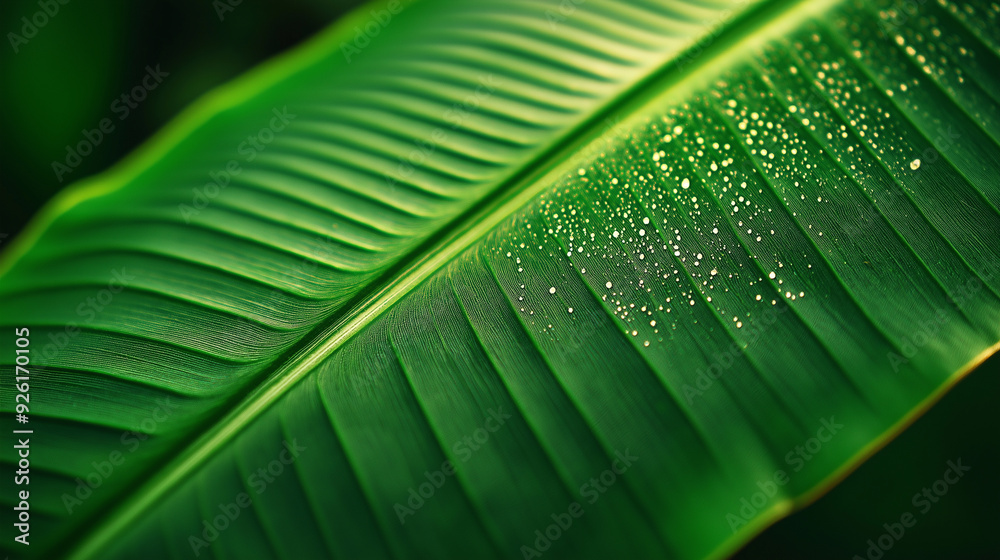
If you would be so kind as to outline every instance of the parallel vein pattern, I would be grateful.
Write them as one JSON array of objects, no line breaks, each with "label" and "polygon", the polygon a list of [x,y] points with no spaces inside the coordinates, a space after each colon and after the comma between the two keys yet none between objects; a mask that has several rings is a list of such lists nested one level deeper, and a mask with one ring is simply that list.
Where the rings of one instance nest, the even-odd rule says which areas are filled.
[{"label": "parallel vein pattern", "polygon": [[[120,559],[162,550],[161,557],[262,558],[701,558],[727,553],[837,473],[1000,339],[1000,146],[996,124],[998,52],[995,22],[1000,14],[995,4],[925,4],[917,15],[857,0],[801,24],[793,35],[734,58],[730,69],[684,100],[667,93],[627,123],[628,132],[588,160],[566,165],[550,187],[330,356],[128,533],[114,553]],[[282,464],[283,442],[302,448],[298,458]],[[235,519],[226,512],[243,494],[251,500]]]},{"label": "parallel vein pattern", "polygon": [[[516,176],[546,162],[539,159],[610,102],[663,65],[712,26],[722,24],[749,4],[737,1],[640,3],[624,6],[612,1],[592,0],[572,8],[572,18],[558,2],[466,2],[429,0],[412,4],[391,3],[360,14],[285,66],[299,69],[262,87],[261,80],[218,94],[225,110],[188,119],[204,119],[145,169],[98,178],[103,194],[85,198],[55,218],[26,252],[3,264],[0,328],[30,327],[33,347],[31,424],[47,438],[31,460],[37,485],[32,521],[50,544],[77,527],[139,477],[158,466],[179,441],[220,413],[320,324],[366,293],[375,281],[442,228]],[[123,452],[129,459],[109,477],[94,470],[112,452]],[[379,31],[355,53],[354,25]],[[102,487],[80,490],[77,480],[94,475]],[[3,356],[3,372],[13,373],[13,355]],[[13,404],[8,384],[2,388],[6,410]],[[10,481],[4,505],[16,496]],[[130,431],[143,432],[135,449]],[[260,90],[246,100],[245,88]]]}]

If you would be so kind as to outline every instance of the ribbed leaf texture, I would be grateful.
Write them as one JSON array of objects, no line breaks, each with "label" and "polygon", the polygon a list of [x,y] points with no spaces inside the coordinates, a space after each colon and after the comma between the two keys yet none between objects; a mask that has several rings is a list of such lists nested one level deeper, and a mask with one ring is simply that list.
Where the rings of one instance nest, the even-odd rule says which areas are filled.
[{"label": "ribbed leaf texture", "polygon": [[[373,282],[469,208],[525,171],[601,110],[706,32],[705,23],[735,16],[733,2],[620,5],[614,2],[591,2],[566,19],[554,2],[438,2],[394,3],[367,8],[299,52],[215,94],[120,169],[69,192],[43,215],[18,254],[6,256],[1,294],[4,329],[31,326],[35,355],[33,425],[47,442],[34,453],[36,528],[49,536],[74,528],[155,466],[271,370],[311,332],[370,290]],[[68,504],[62,497],[114,450],[128,453],[128,461],[82,504]],[[136,442],[125,430],[155,435]],[[3,356],[5,372],[12,370],[14,355]],[[547,12],[565,19],[550,24]]]},{"label": "ribbed leaf texture", "polygon": [[[998,9],[992,4],[854,2],[737,4],[696,2],[470,3],[424,0],[382,20],[363,11],[293,59],[276,62],[269,73],[220,93],[134,163],[62,198],[7,261],[2,290],[4,328],[31,326],[35,357],[32,425],[47,441],[32,461],[38,531],[66,534],[81,558],[705,558],[725,555],[796,506],[812,499],[870,454],[990,352],[1000,339],[1000,146]],[[114,450],[126,458],[80,505],[71,500]],[[354,27],[375,21],[381,32],[355,53]],[[224,188],[207,185],[232,159],[240,166]],[[128,285],[105,303],[101,290],[123,274]],[[123,429],[154,433],[143,441]]]}]

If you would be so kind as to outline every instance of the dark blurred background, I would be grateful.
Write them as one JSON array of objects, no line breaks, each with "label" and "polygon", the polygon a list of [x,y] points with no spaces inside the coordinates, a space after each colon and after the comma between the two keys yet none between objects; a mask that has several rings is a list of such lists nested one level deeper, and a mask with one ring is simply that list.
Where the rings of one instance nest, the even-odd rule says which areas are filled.
[{"label": "dark blurred background", "polygon": [[[360,0],[283,0],[279,2],[254,2],[238,0],[147,0],[140,2],[86,0],[43,0],[55,14],[49,16],[37,0],[3,0],[0,4],[0,29],[4,38],[0,51],[0,190],[0,232],[14,237],[43,203],[68,184],[107,168],[141,143],[203,93],[243,73],[254,65],[303,41],[358,4]],[[94,130],[107,117],[115,127],[59,181],[52,162],[66,163],[67,149],[85,140],[83,130]],[[114,101],[141,84],[148,69],[158,67],[169,75],[132,108],[120,101],[113,110]]]},{"label": "dark blurred background", "polygon": [[[202,94],[313,35],[360,2],[356,0],[291,0],[257,3],[220,0],[117,2],[102,0],[71,0],[64,5],[52,0],[60,11],[43,19],[38,0],[3,0],[0,4],[0,27],[6,39],[0,50],[0,184],[0,235],[0,244],[15,236],[43,203],[64,186],[105,169],[126,155]],[[903,512],[914,511],[911,496],[940,477],[948,460],[960,458],[974,469],[918,520],[890,550],[869,560],[929,558],[970,559],[1000,559],[1000,483],[998,472],[996,397],[1000,392],[1000,359],[995,358],[980,368],[895,441],[812,506],[776,524],[737,555],[738,559],[867,558],[868,539],[877,539],[884,531],[882,524],[896,522]],[[52,162],[66,163],[67,146],[74,147],[106,117],[115,127],[59,181]],[[141,84],[149,66],[170,74],[123,118],[123,104],[111,107],[117,98]],[[47,22],[33,30],[21,18]]]},{"label": "dark blurred background", "polygon": [[[908,429],[813,505],[784,519],[762,534],[735,556],[735,560],[794,559],[823,560],[925,560],[1000,560],[1000,484],[999,471],[997,397],[1000,393],[1000,357],[999,353],[981,365]],[[924,513],[912,503],[913,496],[943,477],[948,462],[960,459],[970,470]],[[867,554],[869,539],[875,541],[887,531],[882,524],[899,523],[901,515],[909,511],[917,523],[880,556]]]}]

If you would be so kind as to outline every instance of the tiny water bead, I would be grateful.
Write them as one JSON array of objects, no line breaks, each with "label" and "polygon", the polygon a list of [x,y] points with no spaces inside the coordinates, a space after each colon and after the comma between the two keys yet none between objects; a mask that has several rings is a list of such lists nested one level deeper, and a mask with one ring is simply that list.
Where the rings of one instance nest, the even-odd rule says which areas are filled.
[{"label": "tiny water bead", "polygon": [[[837,113],[799,87],[811,84],[779,75],[772,89],[721,86],[729,96],[700,100],[691,106],[667,109],[661,120],[611,142],[583,166],[573,166],[557,188],[546,194],[536,207],[545,224],[527,224],[511,241],[508,259],[529,248],[567,261],[586,283],[599,285],[599,276],[615,276],[618,281],[605,281],[606,292],[594,294],[601,307],[622,323],[623,332],[647,346],[665,342],[657,334],[677,329],[679,323],[697,315],[701,305],[725,318],[726,327],[734,330],[751,325],[755,310],[805,298],[801,269],[813,269],[811,262],[789,267],[789,259],[808,257],[788,252],[787,246],[800,237],[797,227],[789,230],[784,222],[798,226],[823,248],[848,242],[829,230],[832,215],[841,213],[853,190],[835,178],[844,169],[864,186],[870,181],[874,164],[862,155],[866,142],[878,161],[891,154],[897,158],[884,167],[905,172],[907,166],[916,171],[922,163],[906,144],[907,139],[887,125],[892,106],[859,105],[862,92],[885,104],[883,93],[838,72],[843,60],[804,60],[802,73],[810,73]],[[560,318],[580,328],[574,307],[563,307],[569,315]],[[895,85],[897,99],[912,94],[915,84],[906,89]],[[822,166],[826,152],[839,166]],[[525,315],[546,315],[544,310],[528,310]],[[691,313],[677,311],[687,303]]]}]

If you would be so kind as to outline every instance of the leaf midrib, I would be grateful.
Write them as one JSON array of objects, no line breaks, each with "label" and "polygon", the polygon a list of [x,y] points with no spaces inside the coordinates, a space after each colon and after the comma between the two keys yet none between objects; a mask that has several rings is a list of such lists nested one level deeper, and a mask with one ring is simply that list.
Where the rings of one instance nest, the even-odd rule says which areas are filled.
[{"label": "leaf midrib", "polygon": [[[273,361],[268,373],[255,387],[248,390],[235,407],[138,488],[131,498],[97,518],[86,538],[69,554],[69,558],[93,558],[134,519],[189,475],[337,349],[446,263],[534,198],[551,184],[545,178],[555,174],[585,147],[604,137],[620,125],[611,118],[618,116],[630,117],[641,107],[668,91],[678,96],[701,78],[713,76],[725,59],[744,56],[746,44],[770,36],[770,28],[785,28],[842,0],[764,0],[741,13],[724,15],[692,41],[692,46],[671,56],[658,67],[597,109],[591,116],[567,131],[476,204],[425,240],[371,283],[369,289],[359,294],[307,334],[295,345]],[[699,42],[707,38],[710,43],[695,54]],[[321,38],[320,43],[327,44],[339,34],[334,33],[330,38]],[[682,64],[683,59],[698,56],[698,61]],[[365,3],[356,13],[373,5]]]}]

